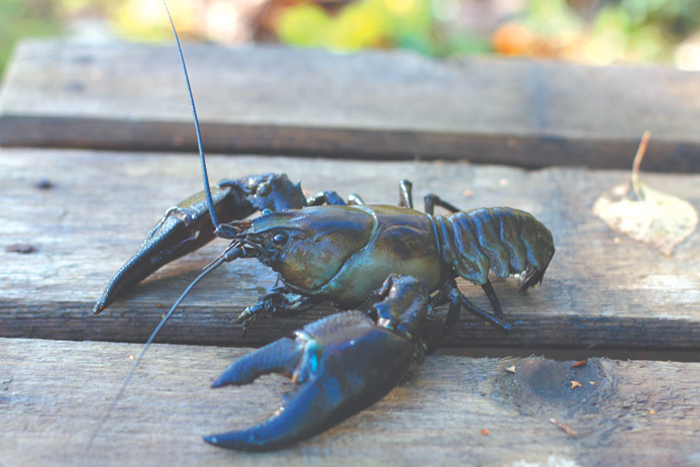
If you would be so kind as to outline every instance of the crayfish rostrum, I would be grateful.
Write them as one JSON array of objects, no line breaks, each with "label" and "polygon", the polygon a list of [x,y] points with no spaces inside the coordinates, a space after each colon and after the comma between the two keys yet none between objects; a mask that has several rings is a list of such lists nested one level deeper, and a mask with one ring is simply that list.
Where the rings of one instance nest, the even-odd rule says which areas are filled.
[{"label": "crayfish rostrum", "polygon": [[[246,384],[262,373],[277,372],[288,376],[301,385],[288,399],[281,415],[249,430],[204,438],[210,443],[233,449],[258,450],[279,448],[318,433],[380,399],[399,381],[409,364],[416,345],[430,353],[454,325],[462,307],[504,331],[511,331],[488,277],[490,269],[499,277],[520,274],[520,291],[540,283],[555,250],[551,232],[529,213],[511,208],[485,208],[462,212],[436,195],[427,195],[425,213],[413,209],[410,181],[400,182],[400,206],[365,205],[359,196],[352,196],[348,203],[332,191],[306,199],[298,183],[293,185],[285,174],[267,174],[222,182],[213,192],[213,209],[222,222],[213,222],[203,195],[196,195],[171,208],[149,234],[138,253],[115,275],[94,310],[99,313],[122,293],[165,264],[204,245],[216,236],[232,240],[217,264],[242,258],[256,258],[279,273],[282,284],[244,310],[237,319],[247,324],[262,312],[291,317],[326,301],[343,310],[358,308],[365,310],[331,316],[298,330],[296,340],[282,339],[234,363],[213,385]],[[429,306],[450,305],[442,332],[428,342],[422,342],[421,327]],[[494,313],[479,309],[460,292],[455,281],[458,276],[481,286],[488,298]],[[453,212],[447,216],[433,215],[435,205]],[[260,210],[262,215],[250,220],[245,218]]]}]

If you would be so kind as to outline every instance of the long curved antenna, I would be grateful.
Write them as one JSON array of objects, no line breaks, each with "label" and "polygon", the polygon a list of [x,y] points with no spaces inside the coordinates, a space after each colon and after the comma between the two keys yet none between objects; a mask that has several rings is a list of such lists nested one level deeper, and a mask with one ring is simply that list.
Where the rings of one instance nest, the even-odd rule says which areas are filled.
[{"label": "long curved antenna", "polygon": [[[230,261],[242,253],[236,242],[232,242],[222,254],[203,269],[200,273],[189,285],[180,296],[152,333],[136,359],[109,407],[100,420],[97,427],[86,444],[84,454],[89,452],[96,438],[102,430],[107,421],[121,399],[128,385],[133,377],[145,354],[159,332],[192,289],[199,282],[210,272],[226,261]],[[168,7],[166,1],[162,1],[176,41],[186,83],[192,111],[196,133],[201,164],[203,181],[210,214],[214,227],[218,229],[219,225],[216,215],[209,182],[198,117],[185,61],[178,35]]]},{"label": "long curved antenna", "polygon": [[188,73],[178,34],[174,25],[166,0],[161,0],[164,6],[176,41],[179,54],[187,87],[193,116],[197,139],[204,186],[211,219],[215,228],[218,229],[219,225],[216,216],[208,178],[208,174],[205,160],[199,122]]},{"label": "long curved antenna", "polygon": [[194,280],[189,285],[180,296],[152,333],[134,362],[128,374],[107,410],[100,420],[98,426],[91,436],[85,447],[84,454],[87,454],[91,448],[94,441],[101,431],[123,395],[127,386],[134,375],[138,367],[146,352],[154,340],[156,336],[184,299],[199,281],[203,279],[206,275],[223,263],[231,260],[227,253],[236,247],[235,241],[216,259],[206,266]]}]

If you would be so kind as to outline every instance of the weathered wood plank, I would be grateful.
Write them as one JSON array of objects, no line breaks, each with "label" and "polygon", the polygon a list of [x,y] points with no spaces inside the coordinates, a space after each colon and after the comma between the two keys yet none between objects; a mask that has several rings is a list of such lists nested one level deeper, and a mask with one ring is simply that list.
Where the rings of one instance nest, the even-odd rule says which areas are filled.
[{"label": "weathered wood plank", "polygon": [[[292,386],[280,377],[265,377],[250,387],[210,390],[209,383],[231,361],[247,350],[155,345],[87,455],[84,447],[133,362],[128,357],[139,351],[139,345],[11,339],[0,339],[3,358],[0,376],[0,461],[4,467],[35,465],[51,466],[76,465],[278,465],[461,465],[505,466],[532,465],[619,466],[695,465],[700,457],[697,441],[700,431],[700,364],[589,359],[586,367],[572,369],[571,363],[533,358],[500,360],[433,356],[414,368],[409,378],[380,402],[320,436],[286,450],[265,454],[230,453],[204,444],[200,436],[222,430],[239,429],[261,421],[276,409],[281,395]],[[550,422],[553,418],[573,429],[578,436],[572,437]],[[583,387],[572,390],[570,380],[580,381]],[[515,364],[516,375],[505,371]]]},{"label": "weathered wood plank", "polygon": [[[497,281],[494,285],[508,319],[517,324],[517,331],[505,336],[465,313],[445,344],[454,347],[497,347],[639,349],[700,349],[700,236],[697,232],[668,259],[650,247],[624,238],[618,240],[605,224],[590,213],[598,193],[628,178],[627,172],[550,169],[530,172],[499,166],[480,166],[456,163],[372,163],[260,157],[209,157],[212,179],[238,177],[275,170],[287,172],[292,179],[300,178],[309,193],[335,188],[343,197],[352,192],[361,193],[368,202],[395,204],[397,197],[397,181],[404,177],[413,180],[417,199],[432,191],[464,208],[506,205],[530,211],[552,230],[557,250],[542,286],[523,294],[517,293],[515,280]],[[3,207],[0,224],[0,336],[84,340],[144,341],[162,315],[191,280],[226,245],[220,241],[166,267],[99,316],[90,315],[92,307],[113,274],[130,257],[166,208],[200,188],[196,157],[75,151],[4,149],[0,153],[0,203]],[[252,259],[222,266],[198,286],[160,336],[161,342],[227,345],[256,345],[281,336],[319,316],[314,310],[294,320],[261,319],[252,324],[245,338],[233,318],[274,284],[276,275]],[[650,186],[682,197],[700,207],[700,176],[644,175]],[[480,288],[463,283],[463,291],[480,307],[489,306]],[[32,254],[22,254],[5,250],[15,244],[32,244],[37,250]],[[48,177],[55,187],[47,190],[35,187],[40,177]],[[464,190],[474,190],[472,197],[464,198]]]},{"label": "weathered wood plank", "polygon": [[[465,159],[475,162],[501,163],[532,168],[553,165],[628,168],[642,131],[649,129],[654,134],[645,164],[646,170],[683,172],[700,170],[700,73],[648,67],[592,67],[541,61],[472,58],[452,61],[435,61],[402,52],[377,51],[342,56],[321,51],[274,48],[230,49],[212,45],[188,44],[185,48],[207,147],[213,152],[315,155],[348,158],[413,159]],[[7,73],[4,92],[0,100],[0,145],[80,147],[103,149],[188,151],[196,147],[191,117],[177,54],[173,47],[121,44],[81,45],[55,41],[32,41],[21,44]]]}]

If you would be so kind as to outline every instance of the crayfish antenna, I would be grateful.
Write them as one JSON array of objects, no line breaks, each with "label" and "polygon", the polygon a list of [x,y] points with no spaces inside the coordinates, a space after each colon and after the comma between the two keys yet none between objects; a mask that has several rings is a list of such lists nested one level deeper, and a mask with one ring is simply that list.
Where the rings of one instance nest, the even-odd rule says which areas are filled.
[{"label": "crayfish antenna", "polygon": [[[233,242],[218,258],[205,267],[180,296],[152,333],[134,362],[127,376],[124,380],[114,399],[100,420],[97,427],[86,444],[84,454],[89,452],[96,438],[102,430],[107,421],[119,402],[145,354],[159,332],[175,311],[193,288],[198,283],[209,273],[225,262],[229,261],[241,256],[242,252],[237,243]],[[187,87],[196,133],[204,186],[207,201],[211,219],[216,231],[219,225],[216,215],[209,182],[199,122],[188,73],[178,34],[171,16],[166,0],[162,1],[172,30],[175,38]]]},{"label": "crayfish antenna", "polygon": [[178,50],[186,83],[195,127],[204,187],[209,208],[211,219],[215,229],[218,229],[219,225],[215,211],[208,176],[199,122],[188,73],[187,68],[179,38],[167,4],[166,0],[162,0],[172,30],[174,35]]},{"label": "crayfish antenna", "polygon": [[[84,450],[84,455],[89,452],[95,439],[102,430],[107,421],[121,399],[127,387],[134,375],[147,351],[157,335],[175,311],[193,288],[197,284],[208,274],[222,264],[233,259],[236,254],[240,255],[240,249],[235,249],[236,245],[232,244],[215,260],[205,267],[195,279],[191,282],[151,334],[132,366],[115,397],[105,413],[100,420],[97,427],[88,441]],[[233,255],[228,253],[232,251]]]}]

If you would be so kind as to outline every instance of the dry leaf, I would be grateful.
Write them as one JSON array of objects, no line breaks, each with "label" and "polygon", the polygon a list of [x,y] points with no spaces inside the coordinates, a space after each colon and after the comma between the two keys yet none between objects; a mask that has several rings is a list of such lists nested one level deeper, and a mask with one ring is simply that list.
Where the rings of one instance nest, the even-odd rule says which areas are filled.
[{"label": "dry leaf", "polygon": [[593,213],[604,220],[613,229],[623,233],[636,240],[652,244],[668,257],[672,254],[675,247],[691,235],[698,225],[698,214],[692,205],[684,200],[650,188],[639,180],[639,169],[650,133],[645,132],[635,159],[631,184],[617,186],[605,192],[598,198],[593,207]]}]

